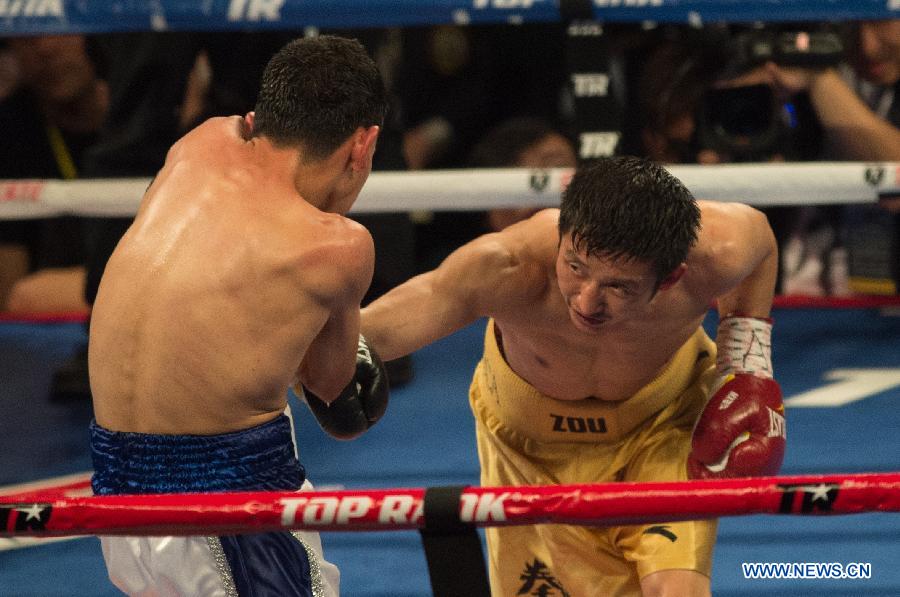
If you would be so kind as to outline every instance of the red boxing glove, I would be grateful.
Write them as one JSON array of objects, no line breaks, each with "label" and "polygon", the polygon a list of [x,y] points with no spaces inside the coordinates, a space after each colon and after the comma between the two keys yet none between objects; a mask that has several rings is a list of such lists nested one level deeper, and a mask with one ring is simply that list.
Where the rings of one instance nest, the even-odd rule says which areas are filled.
[{"label": "red boxing glove", "polygon": [[729,377],[708,402],[698,421],[693,433],[691,454],[688,459],[688,471],[691,478],[723,478],[776,475],[783,461],[786,443],[786,430],[781,391],[778,383],[773,380],[746,374],[738,374]]},{"label": "red boxing glove", "polygon": [[721,380],[698,420],[693,432],[692,447],[688,460],[688,471],[691,478],[723,478],[774,475],[779,471],[785,453],[786,435],[784,409],[780,387],[772,378],[771,351],[771,333],[772,323],[770,319],[741,316],[728,316],[721,320],[717,333],[717,368],[721,376]]}]

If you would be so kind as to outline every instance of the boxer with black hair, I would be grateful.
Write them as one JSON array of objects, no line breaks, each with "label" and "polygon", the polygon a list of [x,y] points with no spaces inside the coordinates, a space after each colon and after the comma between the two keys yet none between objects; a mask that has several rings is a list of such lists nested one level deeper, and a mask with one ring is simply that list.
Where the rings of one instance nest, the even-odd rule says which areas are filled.
[{"label": "boxer with black hair", "polygon": [[[545,210],[500,232],[487,234],[457,249],[434,270],[415,277],[362,310],[362,331],[386,359],[406,354],[488,316],[483,357],[474,374],[468,400],[475,416],[482,486],[578,484],[617,481],[675,481],[696,477],[728,477],[777,473],[785,451],[785,427],[780,391],[772,376],[769,317],[778,266],[776,241],[763,213],[739,203],[698,202],[682,184],[659,165],[632,157],[605,158],[577,170],[558,209]],[[511,595],[553,590],[574,595],[709,595],[716,521],[704,520],[605,528],[559,525],[487,528],[492,595]],[[722,318],[716,343],[710,340],[701,324],[715,300]]]},{"label": "boxer with black hair", "polygon": [[[288,387],[303,393],[325,429],[346,439],[368,429],[384,412],[388,398],[383,366],[360,336],[360,303],[371,281],[374,258],[373,239],[362,226],[345,217],[366,182],[386,108],[384,85],[375,65],[358,41],[323,35],[294,41],[281,48],[265,68],[255,113],[207,120],[176,142],[142,200],[138,214],[108,262],[93,309],[89,343],[89,364],[95,419],[91,426],[95,494],[294,490],[310,488],[293,442],[293,428],[286,412]],[[196,595],[224,594],[337,595],[338,570],[323,559],[318,534],[282,532],[215,537],[103,537],[101,541],[110,578],[124,593]]]}]

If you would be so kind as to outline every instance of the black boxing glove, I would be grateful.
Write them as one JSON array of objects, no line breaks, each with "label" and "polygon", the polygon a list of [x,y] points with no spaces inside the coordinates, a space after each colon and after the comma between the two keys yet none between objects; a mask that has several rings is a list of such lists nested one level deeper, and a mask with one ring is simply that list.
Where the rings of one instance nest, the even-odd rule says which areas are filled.
[{"label": "black boxing glove", "polygon": [[364,337],[360,335],[357,349],[356,370],[353,378],[337,398],[328,404],[305,388],[306,402],[323,430],[337,439],[350,440],[358,437],[378,421],[386,411],[389,397],[389,388],[386,370],[379,356],[368,344]]}]

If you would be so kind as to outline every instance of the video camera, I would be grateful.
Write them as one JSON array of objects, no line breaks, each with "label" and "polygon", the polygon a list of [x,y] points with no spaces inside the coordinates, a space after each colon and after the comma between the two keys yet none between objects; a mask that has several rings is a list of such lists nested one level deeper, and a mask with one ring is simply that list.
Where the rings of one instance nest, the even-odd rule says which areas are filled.
[{"label": "video camera", "polygon": [[832,27],[800,28],[795,26],[787,28],[764,27],[735,31],[732,35],[732,42],[726,46],[726,51],[730,54],[729,67],[737,74],[769,61],[788,67],[823,68],[836,65],[844,57],[844,44],[841,34]]},{"label": "video camera", "polygon": [[[765,161],[776,155],[789,159],[796,159],[795,154],[798,123],[796,105],[783,103],[766,83],[739,87],[712,87],[706,92],[698,117],[698,133],[700,145],[728,156],[733,161]],[[842,35],[833,27],[764,26],[741,29],[729,29],[726,34],[719,33],[721,46],[725,49],[724,66],[717,78],[723,80],[736,77],[768,62],[773,62],[781,66],[819,69],[837,65],[845,55]]]}]

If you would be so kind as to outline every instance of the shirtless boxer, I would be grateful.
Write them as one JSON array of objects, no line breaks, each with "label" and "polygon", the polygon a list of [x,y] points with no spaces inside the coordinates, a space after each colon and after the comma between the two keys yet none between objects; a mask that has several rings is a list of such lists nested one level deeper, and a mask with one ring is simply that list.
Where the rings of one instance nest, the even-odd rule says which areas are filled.
[{"label": "shirtless boxer", "polygon": [[[108,262],[93,311],[89,347],[90,374],[96,421],[91,425],[95,494],[301,489],[306,473],[298,461],[285,408],[288,387],[303,391],[324,428],[345,438],[360,434],[383,413],[388,394],[382,366],[359,335],[359,304],[372,278],[373,242],[364,228],[344,217],[370,174],[373,154],[386,107],[383,84],[374,64],[355,40],[326,36],[290,42],[268,62],[254,114],[208,120],[176,142],[144,197],[135,220]],[[338,569],[323,560],[317,535],[309,533],[280,532],[222,537],[102,538],[104,555],[112,581],[127,594],[228,595],[234,594],[337,595]]]},{"label": "shirtless boxer", "polygon": [[[386,359],[406,354],[487,316],[485,351],[471,382],[470,403],[475,415],[482,485],[542,485],[620,481],[660,481],[704,477],[773,474],[780,468],[785,444],[783,409],[777,383],[772,380],[769,315],[777,271],[777,246],[764,215],[744,204],[696,202],[687,189],[660,166],[634,158],[605,159],[576,172],[559,209],[545,210],[503,231],[482,236],[455,251],[436,269],[411,279],[362,310],[362,331]],[[600,528],[560,525],[519,526],[487,529],[492,594],[601,595],[709,595],[715,520]],[[721,318],[716,344],[706,336],[700,324],[716,299]]]}]

